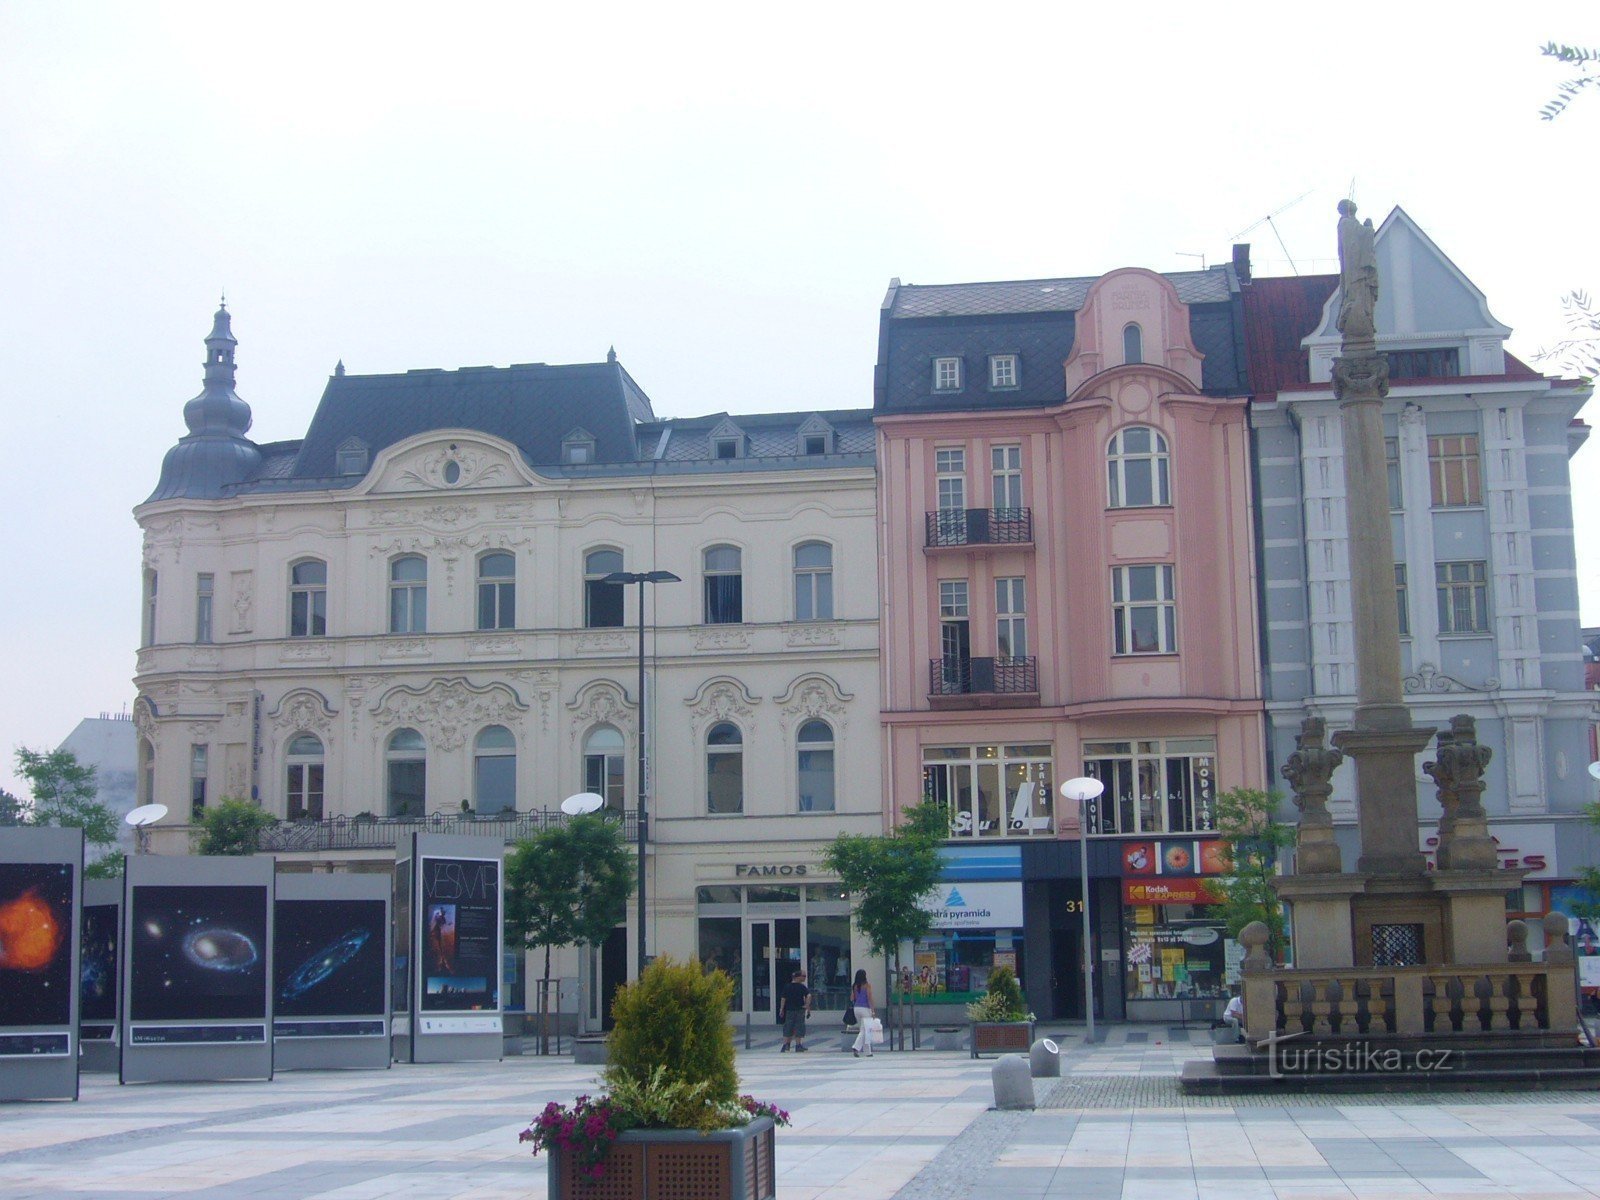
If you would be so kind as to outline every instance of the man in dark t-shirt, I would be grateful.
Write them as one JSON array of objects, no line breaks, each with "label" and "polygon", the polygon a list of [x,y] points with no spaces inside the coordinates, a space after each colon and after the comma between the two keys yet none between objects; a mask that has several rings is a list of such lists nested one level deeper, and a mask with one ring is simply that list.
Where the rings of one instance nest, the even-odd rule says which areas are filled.
[{"label": "man in dark t-shirt", "polygon": [[805,1052],[807,1048],[804,1043],[805,1033],[805,1021],[811,1010],[811,992],[806,983],[806,972],[800,969],[784,988],[780,998],[778,1015],[783,1023],[784,1040],[780,1052],[790,1051],[792,1041],[797,1052]]}]

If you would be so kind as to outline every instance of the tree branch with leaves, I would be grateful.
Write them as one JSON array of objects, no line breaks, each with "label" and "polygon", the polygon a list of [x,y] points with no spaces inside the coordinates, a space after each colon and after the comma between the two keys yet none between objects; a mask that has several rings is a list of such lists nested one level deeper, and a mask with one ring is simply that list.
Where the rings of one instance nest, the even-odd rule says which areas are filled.
[{"label": "tree branch with leaves", "polygon": [[114,878],[121,874],[122,856],[115,852],[119,827],[118,816],[99,799],[96,767],[80,763],[70,750],[38,751],[19,746],[15,751],[17,773],[27,782],[32,799],[23,803],[9,796],[10,803],[0,803],[4,813],[0,823],[82,829],[87,849],[85,875],[91,878]]},{"label": "tree branch with leaves", "polygon": [[1269,930],[1268,951],[1276,961],[1281,961],[1287,944],[1287,927],[1283,908],[1272,882],[1277,876],[1280,853],[1295,841],[1294,827],[1278,820],[1276,814],[1281,798],[1278,793],[1246,788],[1234,788],[1217,795],[1215,805],[1216,829],[1229,848],[1231,867],[1230,873],[1207,881],[1217,898],[1228,937],[1236,939],[1243,928],[1254,921],[1262,921]]}]

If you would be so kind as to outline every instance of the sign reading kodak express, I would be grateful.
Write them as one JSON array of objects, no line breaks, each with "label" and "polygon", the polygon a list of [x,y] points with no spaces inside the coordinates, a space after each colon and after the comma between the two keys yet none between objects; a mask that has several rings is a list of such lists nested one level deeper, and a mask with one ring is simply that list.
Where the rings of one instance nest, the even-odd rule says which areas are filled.
[{"label": "sign reading kodak express", "polygon": [[1204,879],[1196,877],[1162,879],[1123,879],[1122,886],[1124,904],[1130,905],[1149,905],[1172,904],[1202,905],[1215,903],[1217,898]]}]

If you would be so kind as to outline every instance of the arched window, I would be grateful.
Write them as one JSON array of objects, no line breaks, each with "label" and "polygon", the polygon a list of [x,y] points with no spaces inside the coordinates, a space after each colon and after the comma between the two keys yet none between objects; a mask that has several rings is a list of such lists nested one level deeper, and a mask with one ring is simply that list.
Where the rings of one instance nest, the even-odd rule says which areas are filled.
[{"label": "arched window", "polygon": [[414,729],[407,728],[396,731],[388,740],[386,754],[387,816],[422,818],[426,811],[426,745],[421,734]]},{"label": "arched window", "polygon": [[833,619],[832,567],[832,547],[825,542],[807,542],[795,548],[794,555],[795,620],[800,621]]},{"label": "arched window", "polygon": [[481,556],[478,561],[477,628],[481,630],[510,629],[515,627],[515,561],[512,553],[494,552]]},{"label": "arched window", "polygon": [[835,768],[833,732],[825,721],[814,719],[806,722],[799,728],[797,760],[798,806],[800,812],[834,812],[836,807],[835,790]]},{"label": "arched window", "polygon": [[585,557],[585,626],[591,628],[604,628],[621,627],[624,621],[623,612],[624,584],[603,582],[607,575],[624,570],[624,562],[622,552],[612,549],[591,550]]},{"label": "arched window", "polygon": [[742,623],[742,554],[737,547],[723,545],[709,548],[704,552],[704,624]]},{"label": "arched window", "polygon": [[148,739],[141,739],[139,743],[138,756],[138,765],[137,798],[140,806],[155,803],[155,750],[152,742]]},{"label": "arched window", "polygon": [[1108,495],[1110,508],[1170,505],[1169,460],[1166,440],[1157,430],[1143,426],[1128,426],[1118,431],[1111,440],[1108,452]]},{"label": "arched window", "polygon": [[426,631],[427,595],[427,564],[424,558],[412,555],[394,559],[390,566],[389,601],[389,632],[394,633],[421,633]]},{"label": "arched window", "polygon": [[738,727],[728,722],[720,722],[710,728],[706,743],[708,812],[712,814],[737,814],[743,811],[743,758],[742,735]]},{"label": "arched window", "polygon": [[474,751],[474,808],[479,817],[515,810],[516,805],[516,744],[511,731],[502,725],[485,727],[477,736]]},{"label": "arched window", "polygon": [[1143,362],[1142,349],[1142,329],[1137,323],[1129,323],[1123,331],[1124,364],[1135,364]]},{"label": "arched window", "polygon": [[327,601],[327,565],[320,560],[308,559],[291,565],[289,636],[294,637],[318,637],[326,635]]},{"label": "arched window", "polygon": [[294,737],[287,746],[286,793],[286,816],[289,821],[320,820],[324,817],[324,790],[325,768],[323,743],[314,734],[302,733]]},{"label": "arched window", "polygon": [[586,791],[599,795],[604,799],[607,811],[621,814],[625,808],[624,741],[621,733],[611,725],[596,727],[587,737],[584,744],[584,787]]}]

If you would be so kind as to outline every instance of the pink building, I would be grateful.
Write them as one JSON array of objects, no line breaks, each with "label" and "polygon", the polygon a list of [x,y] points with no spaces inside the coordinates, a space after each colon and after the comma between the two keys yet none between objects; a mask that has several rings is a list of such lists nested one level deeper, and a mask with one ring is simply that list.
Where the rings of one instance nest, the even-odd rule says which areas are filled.
[{"label": "pink building", "polygon": [[1232,975],[1229,945],[1206,905],[1200,877],[1218,869],[1212,810],[1218,789],[1266,786],[1249,455],[1237,278],[1228,266],[1169,276],[1128,268],[1097,278],[922,287],[892,284],[882,310],[875,410],[879,436],[884,778],[892,818],[926,795],[951,808],[948,882],[934,936],[916,949],[922,977],[951,992],[979,988],[990,964],[1014,962],[1040,1016],[1080,1016],[1082,991],[1077,828],[1058,813],[1057,787],[1070,776],[1095,775],[1107,788],[1089,826],[1097,1005],[1104,1016],[1171,1018],[1181,1001],[1220,997]]}]

